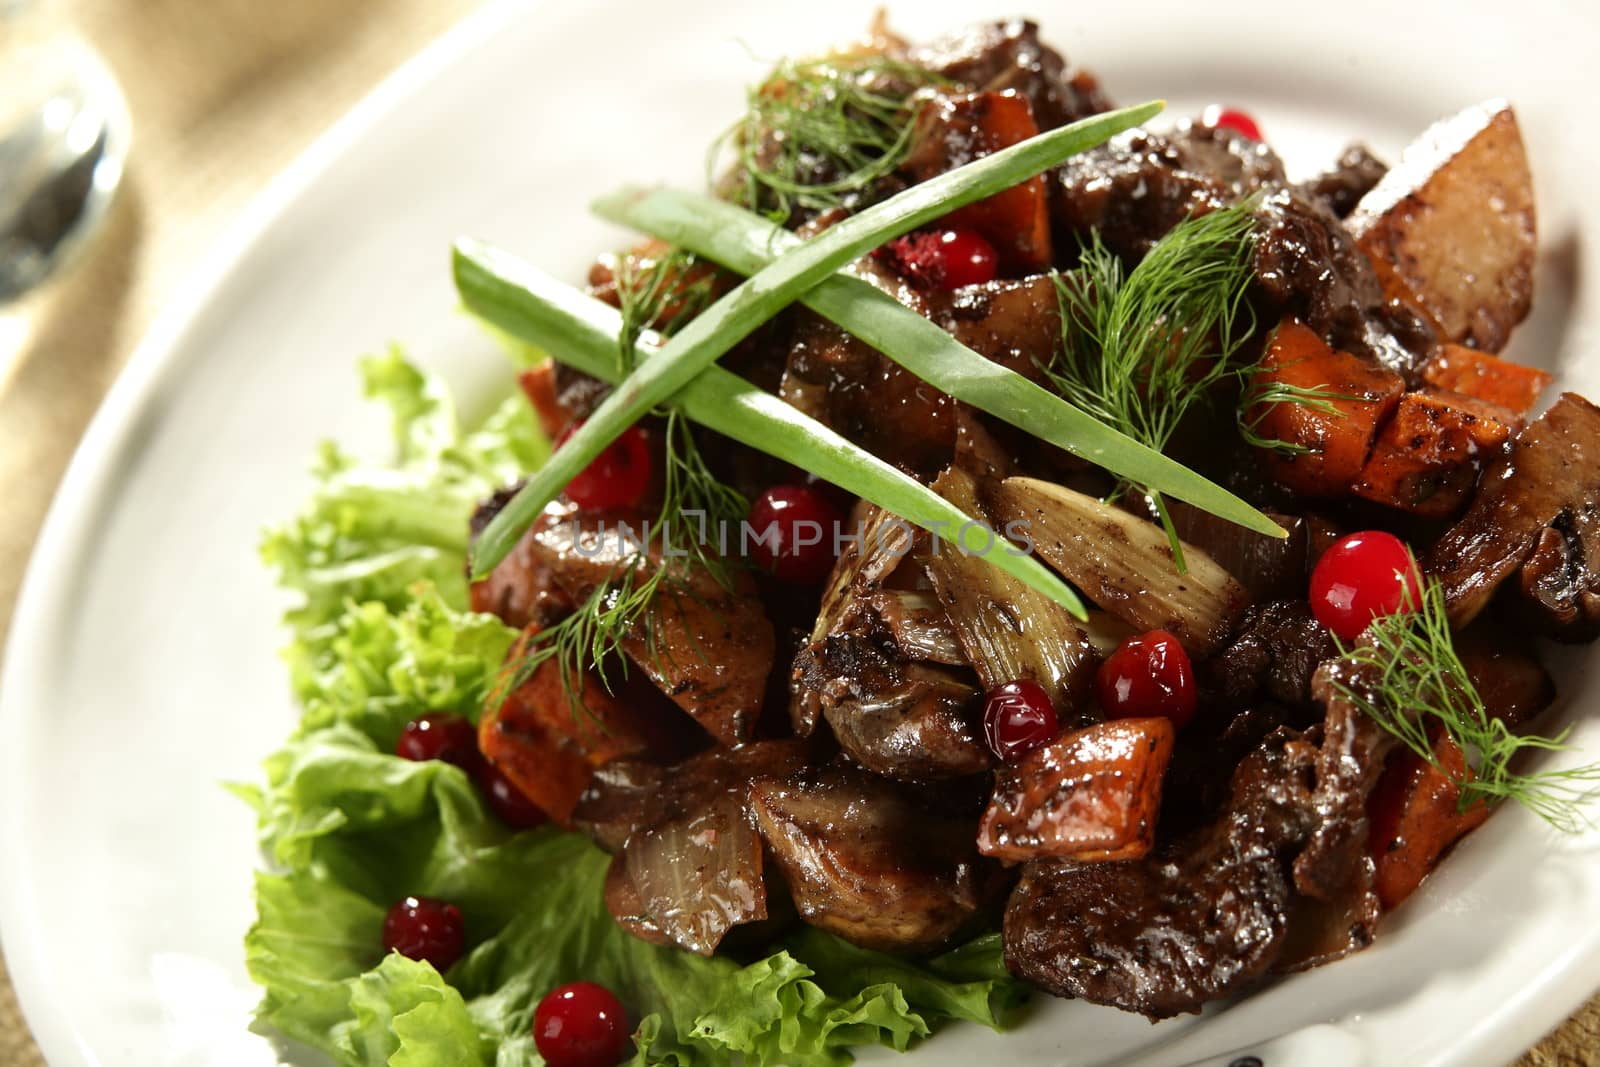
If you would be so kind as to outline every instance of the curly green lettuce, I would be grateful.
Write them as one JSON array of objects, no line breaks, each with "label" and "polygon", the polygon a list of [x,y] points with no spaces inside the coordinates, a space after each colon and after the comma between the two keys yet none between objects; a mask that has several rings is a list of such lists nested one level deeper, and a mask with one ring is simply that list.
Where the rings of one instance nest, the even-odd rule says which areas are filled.
[{"label": "curly green lettuce", "polygon": [[[635,1065],[843,1064],[854,1046],[883,1045],[903,1050],[949,1019],[1000,1027],[1021,1001],[1022,987],[1005,973],[996,934],[932,960],[908,963],[802,927],[753,962],[701,957],[644,943],[622,932],[605,911],[601,889],[608,858],[584,838],[549,828],[516,834],[493,819],[466,773],[443,762],[413,763],[391,755],[400,727],[425,711],[453,711],[474,718],[515,633],[494,618],[468,612],[462,572],[467,519],[478,500],[539,462],[545,450],[524,402],[508,402],[475,431],[463,431],[442,385],[392,353],[363,363],[368,392],[393,410],[398,460],[384,469],[362,468],[331,446],[324,448],[316,493],[300,516],[266,536],[263,556],[302,600],[286,617],[295,639],[286,653],[303,716],[295,735],[267,761],[265,785],[237,790],[255,805],[269,869],[256,876],[258,917],[245,942],[248,970],[264,990],[259,1021],[346,1064],[400,1067],[517,1067],[542,1063],[530,1038],[533,1007],[552,986],[581,979],[607,984],[637,1013]],[[450,899],[466,914],[470,953],[447,972],[381,950],[381,927],[387,905],[408,894]]]}]

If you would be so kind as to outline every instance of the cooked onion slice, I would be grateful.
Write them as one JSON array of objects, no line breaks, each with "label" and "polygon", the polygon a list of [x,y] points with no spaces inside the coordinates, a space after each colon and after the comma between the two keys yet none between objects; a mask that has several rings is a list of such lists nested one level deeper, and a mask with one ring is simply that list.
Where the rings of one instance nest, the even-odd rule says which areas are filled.
[{"label": "cooked onion slice", "polygon": [[1004,480],[994,491],[992,512],[999,523],[1024,522],[1035,551],[1099,606],[1141,631],[1164,629],[1174,634],[1195,659],[1210,656],[1227,637],[1234,619],[1250,600],[1247,591],[1206,553],[1186,543],[1183,547],[1189,573],[1178,575],[1165,534],[1155,524],[1066,487],[1030,478],[1015,477]]},{"label": "cooked onion slice", "polygon": [[733,926],[767,918],[761,838],[748,819],[738,794],[726,791],[702,810],[631,836],[622,855],[643,911],[660,931],[682,947],[709,957]]},{"label": "cooked onion slice", "polygon": [[[1036,681],[1046,689],[1063,718],[1083,701],[1097,658],[1086,634],[1067,611],[1055,602],[952,543],[954,530],[927,560],[926,569],[963,650],[987,690],[1022,678]],[[977,520],[984,519],[973,477],[962,469],[948,468],[932,484],[934,490]],[[992,552],[1021,551],[997,536],[988,549]]]}]

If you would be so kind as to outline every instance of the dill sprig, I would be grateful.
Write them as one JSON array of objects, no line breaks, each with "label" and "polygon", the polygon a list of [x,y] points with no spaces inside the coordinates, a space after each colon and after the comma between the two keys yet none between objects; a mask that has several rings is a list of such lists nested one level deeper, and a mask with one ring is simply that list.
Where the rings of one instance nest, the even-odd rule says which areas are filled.
[{"label": "dill sprig", "polygon": [[[1054,276],[1062,324],[1063,347],[1058,357],[1042,369],[1063,396],[1111,426],[1153,448],[1162,450],[1187,412],[1225,378],[1237,373],[1234,357],[1256,324],[1245,296],[1252,272],[1254,222],[1249,201],[1182,221],[1163,237],[1130,272],[1094,232],[1083,249],[1078,269]],[[1159,493],[1148,493],[1165,528],[1179,574],[1186,571],[1181,544]]]},{"label": "dill sprig", "polygon": [[[1523,773],[1512,769],[1517,757],[1527,751],[1564,751],[1568,730],[1553,737],[1516,734],[1500,719],[1491,715],[1455,650],[1442,586],[1435,580],[1427,583],[1418,611],[1378,617],[1364,633],[1361,644],[1339,650],[1359,680],[1356,684],[1336,679],[1334,689],[1457,785],[1462,809],[1479,802],[1516,801],[1559,830],[1575,833],[1593,824],[1582,807],[1600,795],[1600,763],[1562,770]],[[1466,774],[1455,774],[1435,756],[1430,729],[1436,725],[1460,748],[1467,766]]]},{"label": "dill sprig", "polygon": [[[674,407],[656,412],[662,420],[663,471],[662,500],[653,520],[644,525],[613,572],[590,592],[567,617],[526,639],[497,679],[489,702],[493,708],[544,664],[555,660],[575,715],[587,714],[582,702],[584,672],[591,671],[612,692],[618,669],[625,678],[629,660],[622,650],[625,639],[636,632],[644,636],[646,658],[659,663],[662,653],[646,617],[666,598],[693,597],[695,572],[707,574],[723,588],[732,591],[735,580],[732,563],[719,551],[717,533],[742,520],[750,507],[741,492],[717,478],[705,459],[689,419]],[[674,248],[640,266],[629,256],[620,257],[617,289],[621,314],[618,355],[624,374],[631,366],[635,345],[652,330],[657,338],[673,334],[707,306],[714,297],[714,275],[690,253]],[[671,557],[651,560],[649,549],[653,539]],[[619,529],[605,536],[624,536]]]},{"label": "dill sprig", "polygon": [[1243,369],[1240,373],[1244,382],[1237,410],[1236,420],[1240,436],[1251,446],[1289,456],[1311,453],[1315,450],[1303,444],[1262,436],[1259,426],[1275,404],[1290,403],[1297,404],[1317,413],[1343,419],[1345,412],[1332,401],[1341,400],[1360,400],[1359,396],[1339,393],[1328,387],[1320,385],[1310,387],[1289,383],[1262,375],[1259,364]]},{"label": "dill sprig", "polygon": [[735,202],[784,223],[798,209],[820,211],[849,204],[898,167],[910,150],[914,133],[917,91],[945,81],[933,72],[882,54],[857,54],[779,63],[764,81],[748,90],[747,111],[712,146],[708,163],[713,169],[726,147],[734,156],[729,192]]}]

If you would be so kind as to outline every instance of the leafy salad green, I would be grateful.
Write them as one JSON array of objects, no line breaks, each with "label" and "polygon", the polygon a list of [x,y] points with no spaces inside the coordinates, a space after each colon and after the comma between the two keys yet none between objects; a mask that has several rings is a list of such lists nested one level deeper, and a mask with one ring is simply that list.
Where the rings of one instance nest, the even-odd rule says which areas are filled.
[{"label": "leafy salad green", "polygon": [[[1020,1004],[1025,990],[1004,971],[998,934],[985,936],[933,960],[915,963],[860,949],[806,927],[756,959],[705,958],[635,940],[614,924],[601,899],[607,857],[582,837],[550,828],[512,833],[490,815],[465,772],[444,762],[413,763],[391,754],[403,724],[424,712],[448,710],[474,717],[515,633],[491,616],[469,613],[464,573],[468,518],[479,499],[537,466],[548,452],[526,403],[511,397],[475,429],[464,431],[444,385],[394,352],[362,363],[367,393],[392,409],[398,454],[391,465],[368,467],[328,444],[316,465],[317,490],[301,514],[265,536],[263,557],[300,601],[286,616],[293,638],[286,655],[303,717],[287,743],[267,761],[265,785],[236,789],[256,807],[269,868],[256,877],[258,918],[245,940],[249,971],[265,991],[258,1020],[347,1064],[404,1067],[540,1064],[530,1031],[537,999],[557,984],[583,978],[614,989],[640,1020],[633,1064],[839,1064],[854,1046],[880,1044],[903,1050],[947,1019],[1001,1026]],[[466,916],[470,953],[442,976],[429,964],[382,952],[380,931],[387,906],[406,895],[434,896],[454,902]]]}]

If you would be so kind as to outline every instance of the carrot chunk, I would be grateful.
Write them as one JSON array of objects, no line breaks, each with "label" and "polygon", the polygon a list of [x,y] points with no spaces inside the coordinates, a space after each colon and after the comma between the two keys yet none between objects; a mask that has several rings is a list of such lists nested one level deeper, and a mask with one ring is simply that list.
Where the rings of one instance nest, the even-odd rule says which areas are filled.
[{"label": "carrot chunk", "polygon": [[1455,344],[1442,344],[1422,367],[1421,375],[1429,384],[1506,408],[1519,416],[1526,415],[1542,392],[1553,380],[1551,375],[1539,369],[1508,362],[1493,355]]},{"label": "carrot chunk", "polygon": [[1379,434],[1369,457],[1352,489],[1356,495],[1410,513],[1433,517],[1449,517],[1466,505],[1475,484],[1482,457],[1495,453],[1510,437],[1514,429],[1492,413],[1499,412],[1514,419],[1507,411],[1470,399],[1439,391],[1420,391],[1401,396],[1390,421]]},{"label": "carrot chunk", "polygon": [[1433,741],[1433,753],[1448,775],[1408,749],[1393,755],[1368,802],[1369,847],[1376,869],[1376,889],[1384,909],[1393,909],[1414,892],[1450,846],[1489,817],[1492,809],[1480,800],[1462,810],[1457,780],[1467,772],[1461,749],[1446,735],[1439,731]]},{"label": "carrot chunk", "polygon": [[582,686],[583,711],[575,711],[563,685],[559,665],[547,660],[524,682],[508,694],[495,712],[485,714],[479,723],[479,747],[487,759],[502,771],[513,784],[557,823],[566,826],[595,769],[613,759],[646,751],[649,729],[629,707],[610,694],[596,678],[586,672]]},{"label": "carrot chunk", "polygon": [[1363,470],[1379,426],[1394,409],[1405,389],[1400,375],[1360,357],[1332,349],[1318,334],[1291,317],[1277,327],[1262,357],[1259,384],[1276,384],[1295,389],[1320,391],[1335,410],[1322,412],[1306,404],[1284,401],[1258,405],[1246,413],[1262,437],[1285,442],[1308,451],[1290,456],[1268,451],[1269,470],[1279,482],[1306,495],[1333,496],[1346,492]]},{"label": "carrot chunk", "polygon": [[[1040,132],[1027,99],[1011,91],[940,97],[927,103],[918,117],[914,146],[905,167],[919,182],[1033,137]],[[948,224],[973,228],[995,247],[1004,269],[1013,274],[1031,274],[1047,268],[1053,263],[1046,178],[1038,176],[955,212],[947,217]]]},{"label": "carrot chunk", "polygon": [[1067,733],[999,772],[993,796],[979,826],[978,849],[986,855],[1017,861],[1048,857],[1090,862],[1141,858],[1152,848],[1164,777],[1176,735],[1171,719],[1163,717],[1113,720]]}]

